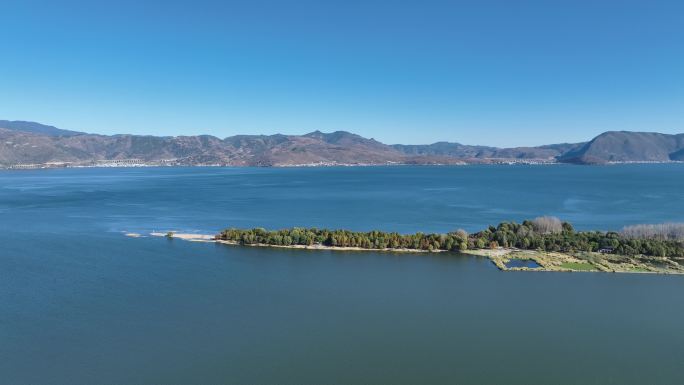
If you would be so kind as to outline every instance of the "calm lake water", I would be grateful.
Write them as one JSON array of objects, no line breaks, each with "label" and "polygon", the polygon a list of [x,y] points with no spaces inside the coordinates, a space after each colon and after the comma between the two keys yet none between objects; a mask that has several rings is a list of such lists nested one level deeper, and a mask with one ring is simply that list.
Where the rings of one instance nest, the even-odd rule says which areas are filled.
[{"label": "calm lake water", "polygon": [[556,214],[583,229],[618,229],[627,224],[684,220],[684,164],[594,167],[558,166],[387,167],[275,169],[179,168],[0,171],[0,383],[15,384],[269,384],[347,383],[440,384],[672,384],[681,382],[681,364],[684,360],[684,277],[585,273],[500,272],[485,259],[455,255],[410,255],[247,248],[152,238],[127,239],[121,232],[178,231],[212,233],[228,226],[249,227],[327,226],[358,230],[421,231],[479,230],[488,224]]},{"label": "calm lake water", "polygon": [[509,268],[523,267],[530,268],[538,268],[542,267],[535,261],[530,259],[511,259],[511,260],[505,263],[505,266]]}]

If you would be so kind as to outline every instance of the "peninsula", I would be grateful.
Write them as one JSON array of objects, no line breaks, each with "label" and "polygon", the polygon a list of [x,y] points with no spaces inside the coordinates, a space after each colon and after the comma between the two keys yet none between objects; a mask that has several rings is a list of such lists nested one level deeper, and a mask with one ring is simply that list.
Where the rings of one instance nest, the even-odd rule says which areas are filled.
[{"label": "peninsula", "polygon": [[554,217],[540,217],[520,223],[504,222],[472,234],[459,230],[443,234],[405,234],[378,231],[360,232],[311,228],[294,228],[270,231],[261,228],[247,229],[227,229],[214,236],[193,234],[155,233],[151,235],[195,241],[214,242],[233,245],[326,250],[409,252],[423,253],[438,252],[452,252],[487,257],[501,270],[564,271],[583,271],[641,273],[684,274],[684,224],[639,225],[626,227],[621,232],[576,231],[571,224]]}]

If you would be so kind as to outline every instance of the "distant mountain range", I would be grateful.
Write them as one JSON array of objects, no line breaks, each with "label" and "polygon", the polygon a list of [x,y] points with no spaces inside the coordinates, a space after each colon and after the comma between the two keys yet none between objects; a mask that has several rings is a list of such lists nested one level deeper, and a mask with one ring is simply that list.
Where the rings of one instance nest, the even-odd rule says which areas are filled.
[{"label": "distant mountain range", "polygon": [[344,131],[325,133],[317,131],[303,135],[239,135],[221,139],[210,135],[167,137],[135,135],[101,135],[65,130],[32,122],[0,120],[0,166],[13,167],[115,165],[212,165],[255,166],[343,165],[418,164],[511,163],[550,163],[559,162],[583,164],[599,164],[613,162],[657,162],[684,161],[684,134],[673,135],[635,132],[606,132],[588,142],[571,144],[556,144],[534,147],[499,148],[486,146],[475,146],[444,142],[427,145],[388,145]]}]

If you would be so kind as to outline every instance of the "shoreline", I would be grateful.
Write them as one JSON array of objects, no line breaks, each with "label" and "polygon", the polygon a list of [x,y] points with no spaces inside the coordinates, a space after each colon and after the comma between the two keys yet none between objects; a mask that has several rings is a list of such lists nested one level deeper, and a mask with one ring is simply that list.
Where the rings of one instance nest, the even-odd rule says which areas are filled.
[{"label": "shoreline", "polygon": [[[666,258],[662,258],[663,263],[673,263],[672,268],[655,268],[644,263],[633,257],[623,256],[627,261],[623,263],[615,263],[605,259],[601,259],[597,256],[591,261],[572,255],[558,252],[549,252],[533,250],[524,250],[512,248],[494,250],[486,249],[465,250],[461,253],[476,256],[486,257],[501,271],[561,272],[570,272],[642,274],[684,275],[684,268]],[[537,263],[538,267],[510,267],[506,265],[513,261],[524,261]]]},{"label": "shoreline", "polygon": [[60,163],[0,165],[0,170],[38,170],[61,169],[90,169],[119,168],[123,169],[130,168],[246,168],[321,168],[344,167],[387,167],[422,166],[457,167],[486,165],[497,166],[512,166],[516,165],[531,166],[571,165],[588,166],[612,166],[640,164],[684,164],[684,161],[631,161],[596,163],[582,163],[562,162],[539,159],[520,160],[514,159],[488,159],[483,161],[456,160],[448,163],[366,163],[317,163],[262,165],[238,165],[216,164],[183,164],[143,163],[121,165],[104,163],[105,164],[68,164]]},{"label": "shoreline", "polygon": [[[484,249],[472,249],[455,252],[444,250],[398,249],[391,248],[379,249],[355,247],[349,247],[327,246],[319,244],[311,245],[274,245],[261,243],[249,244],[240,244],[239,242],[215,239],[215,235],[171,232],[151,232],[148,236],[182,240],[184,241],[223,244],[233,246],[311,250],[370,252],[426,254],[454,253],[476,257],[484,257],[488,259],[501,271],[559,272],[597,272],[612,273],[684,275],[684,268],[664,257],[661,262],[665,265],[670,263],[673,268],[655,268],[641,262],[636,258],[626,257],[628,262],[619,264],[610,262],[605,259],[596,258],[590,261],[568,254],[556,252],[547,252],[532,250],[523,250],[512,248]],[[533,261],[539,267],[510,267],[506,265],[512,261]],[[138,233],[127,232],[123,235],[132,238],[146,237]],[[169,233],[173,234],[170,238]]]}]

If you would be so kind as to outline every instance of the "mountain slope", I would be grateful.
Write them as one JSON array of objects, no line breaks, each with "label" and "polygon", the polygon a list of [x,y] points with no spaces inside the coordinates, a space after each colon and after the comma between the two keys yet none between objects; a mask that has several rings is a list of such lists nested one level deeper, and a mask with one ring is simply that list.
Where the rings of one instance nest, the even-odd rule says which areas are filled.
[{"label": "mountain slope", "polygon": [[569,151],[559,157],[559,161],[573,163],[587,164],[617,162],[664,162],[682,159],[684,147],[684,134],[672,135],[656,133],[618,131],[620,132],[605,132],[579,148]]},{"label": "mountain slope", "polygon": [[16,131],[53,136],[72,136],[85,134],[82,132],[73,131],[60,129],[53,126],[45,125],[39,123],[24,121],[16,121],[0,120],[0,128]]}]

